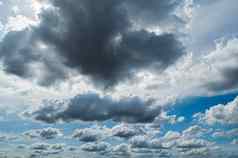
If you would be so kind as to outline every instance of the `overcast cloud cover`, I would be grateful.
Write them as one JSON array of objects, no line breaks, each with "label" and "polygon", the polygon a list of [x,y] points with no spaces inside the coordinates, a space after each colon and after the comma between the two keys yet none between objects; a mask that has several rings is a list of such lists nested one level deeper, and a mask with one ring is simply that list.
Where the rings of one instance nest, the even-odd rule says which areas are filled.
[{"label": "overcast cloud cover", "polygon": [[140,0],[66,0],[0,0],[0,152],[0,156],[14,157],[18,156],[31,158],[36,157],[131,157],[208,158],[238,158],[237,144],[238,136],[238,45],[237,31],[238,2],[234,0]]}]

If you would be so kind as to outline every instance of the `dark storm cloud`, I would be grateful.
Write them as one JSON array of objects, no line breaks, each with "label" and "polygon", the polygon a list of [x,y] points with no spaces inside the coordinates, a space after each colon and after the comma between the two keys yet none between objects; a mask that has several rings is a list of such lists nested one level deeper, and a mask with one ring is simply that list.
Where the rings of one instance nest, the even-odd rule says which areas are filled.
[{"label": "dark storm cloud", "polygon": [[77,120],[90,121],[102,121],[112,119],[115,121],[122,121],[131,123],[144,122],[152,122],[156,116],[160,113],[160,107],[154,106],[152,101],[143,101],[136,97],[134,98],[122,99],[117,101],[112,99],[111,97],[101,97],[96,94],[88,94],[84,94],[76,96],[69,100],[65,102],[54,101],[50,102],[45,102],[39,108],[32,111],[28,111],[24,113],[25,116],[33,118],[36,120],[41,121],[48,123],[54,123],[60,121],[67,121],[65,122]]},{"label": "dark storm cloud", "polygon": [[[28,65],[39,61],[44,64],[45,73],[40,83],[44,85],[49,85],[60,79],[65,79],[67,75],[65,68],[76,70],[80,73],[88,76],[97,84],[105,86],[111,86],[122,80],[131,76],[135,72],[143,68],[154,68],[154,70],[160,71],[176,61],[183,53],[183,47],[173,34],[164,34],[158,35],[149,32],[144,29],[134,31],[131,24],[132,18],[143,20],[150,19],[158,22],[165,18],[168,18],[171,13],[179,4],[163,0],[159,1],[151,0],[146,2],[141,0],[137,1],[129,0],[116,1],[110,0],[99,1],[95,0],[70,0],[66,1],[56,0],[50,0],[55,9],[50,9],[44,10],[39,16],[42,22],[37,26],[31,28],[30,39],[23,44],[21,40],[30,30],[15,32],[15,36],[11,35],[7,35],[1,45],[0,51],[2,59],[4,62],[5,70],[10,73],[23,77],[27,77],[31,75],[32,68]],[[43,52],[34,44],[40,42],[44,44],[49,48]],[[52,54],[56,54],[58,58],[49,61],[45,54]],[[40,57],[35,58],[35,51]],[[20,45],[14,49],[15,45]]]}]

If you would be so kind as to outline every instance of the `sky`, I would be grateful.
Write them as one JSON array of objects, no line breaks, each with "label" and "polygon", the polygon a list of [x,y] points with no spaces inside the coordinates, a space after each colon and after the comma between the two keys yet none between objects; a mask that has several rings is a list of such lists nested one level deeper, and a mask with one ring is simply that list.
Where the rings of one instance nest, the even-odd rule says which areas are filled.
[{"label": "sky", "polygon": [[112,0],[66,0],[0,0],[0,157],[19,158],[40,158],[45,157],[56,158],[83,158],[87,157],[98,158],[125,158],[158,157],[167,158],[238,158],[238,26],[238,0]]}]

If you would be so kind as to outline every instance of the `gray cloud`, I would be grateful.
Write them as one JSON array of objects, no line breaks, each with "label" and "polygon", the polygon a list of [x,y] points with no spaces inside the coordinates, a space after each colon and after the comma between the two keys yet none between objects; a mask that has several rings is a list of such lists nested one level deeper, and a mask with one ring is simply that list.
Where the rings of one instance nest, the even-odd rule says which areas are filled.
[{"label": "gray cloud", "polygon": [[112,99],[113,98],[107,96],[103,97],[98,96],[97,94],[90,93],[88,94],[84,94],[76,96],[67,101],[63,102],[57,101],[47,101],[43,102],[43,105],[38,108],[31,111],[27,111],[23,114],[26,116],[31,117],[37,120],[49,123],[54,123],[58,121],[71,121],[75,120],[92,121],[102,121],[112,119],[115,121],[121,121],[133,123],[142,122],[149,122],[153,121],[156,116],[161,112],[160,107],[153,105],[153,101],[144,101],[136,97],[132,98],[128,98],[122,99],[117,101]]},{"label": "gray cloud", "polygon": [[[39,16],[41,21],[39,26],[33,26],[29,29],[23,31],[11,32],[6,36],[0,45],[1,59],[4,61],[5,71],[23,77],[35,77],[33,71],[32,63],[39,63],[43,64],[43,76],[39,82],[44,85],[49,85],[63,79],[67,78],[67,73],[66,68],[76,70],[80,73],[88,76],[98,85],[111,86],[122,80],[131,76],[135,72],[140,69],[153,67],[155,71],[160,71],[172,64],[183,54],[184,49],[182,45],[173,34],[164,34],[158,35],[147,31],[143,28],[135,31],[132,27],[131,18],[140,18],[142,21],[151,18],[152,21],[159,21],[168,17],[173,10],[178,4],[170,1],[159,1],[151,0],[151,4],[143,1],[136,2],[131,0],[117,1],[106,0],[102,2],[91,0],[74,0],[66,1],[52,0],[50,1],[55,8],[44,10]],[[37,43],[42,43],[47,47],[43,51]],[[137,10],[140,10],[142,15],[139,15]],[[48,56],[51,52],[55,56]],[[26,38],[27,40],[21,40]]]},{"label": "gray cloud", "polygon": [[[226,89],[230,90],[234,89],[238,87],[238,67],[233,67],[235,68],[227,68],[222,71],[223,80],[221,81],[215,82],[211,82],[208,84],[208,88],[211,90],[215,91],[228,90]],[[238,62],[238,59],[237,60]]]},{"label": "gray cloud", "polygon": [[40,143],[34,143],[36,144],[32,144],[30,147],[30,149],[34,152],[31,155],[33,156],[31,157],[47,156],[52,155],[56,155],[64,151],[65,145],[63,144],[56,144]]},{"label": "gray cloud", "polygon": [[105,142],[101,142],[97,143],[87,143],[80,146],[81,149],[85,151],[92,152],[106,152],[109,148],[110,144]]},{"label": "gray cloud", "polygon": [[135,136],[130,139],[130,141],[129,141],[133,149],[134,148],[142,148],[157,149],[169,149],[164,146],[163,145],[161,140],[159,139],[151,139],[151,138],[144,135],[145,136]]},{"label": "gray cloud", "polygon": [[145,133],[144,129],[139,128],[141,127],[131,126],[127,124],[119,124],[121,125],[117,125],[112,128],[112,135],[115,136],[123,138],[127,138],[127,139],[134,136],[139,135],[145,134]]},{"label": "gray cloud", "polygon": [[121,144],[117,145],[115,145],[112,149],[111,154],[114,156],[125,156],[123,157],[128,156],[130,155],[130,146],[128,144],[124,143]]},{"label": "gray cloud", "polygon": [[177,148],[184,149],[189,149],[187,150],[194,148],[201,148],[209,146],[210,142],[207,141],[202,139],[186,139],[178,141]]},{"label": "gray cloud", "polygon": [[103,133],[101,130],[94,128],[86,128],[84,129],[76,129],[73,134],[72,137],[78,139],[83,142],[93,142],[98,141],[101,137],[102,139]]}]

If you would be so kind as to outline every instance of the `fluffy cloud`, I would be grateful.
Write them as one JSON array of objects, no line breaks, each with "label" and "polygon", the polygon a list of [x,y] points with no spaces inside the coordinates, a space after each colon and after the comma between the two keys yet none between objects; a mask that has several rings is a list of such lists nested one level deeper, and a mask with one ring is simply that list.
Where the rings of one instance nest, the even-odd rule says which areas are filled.
[{"label": "fluffy cloud", "polygon": [[102,153],[107,151],[110,145],[109,143],[104,142],[100,142],[98,143],[88,143],[81,145],[81,146],[80,148],[85,151],[92,152],[102,152]]},{"label": "fluffy cloud", "polygon": [[[1,44],[0,49],[1,54],[0,58],[4,61],[5,71],[25,78],[36,78],[44,85],[48,85],[65,78],[69,75],[67,70],[71,69],[88,76],[96,83],[107,87],[115,84],[120,81],[129,77],[135,72],[141,69],[152,69],[159,72],[175,62],[183,53],[184,49],[181,43],[177,40],[175,35],[170,33],[166,33],[158,35],[150,32],[145,27],[135,29],[132,24],[133,19],[138,19],[142,21],[148,20],[147,15],[149,15],[154,21],[159,22],[169,16],[179,4],[172,1],[158,1],[152,0],[150,4],[142,1],[136,2],[128,0],[117,2],[107,0],[100,3],[94,0],[87,1],[85,0],[64,2],[57,0],[50,0],[49,2],[52,6],[47,9],[43,10],[39,16],[40,24],[21,31],[13,31],[8,33]],[[37,74],[33,71],[38,68],[42,69],[42,75]],[[140,10],[141,15],[136,11]],[[50,50],[51,54],[47,54]]]},{"label": "fluffy cloud", "polygon": [[153,122],[153,123],[155,127],[157,123],[158,125],[163,124],[168,124],[166,123],[171,124],[175,124],[183,122],[185,119],[183,116],[179,116],[179,117],[175,115],[170,115],[166,112],[165,111],[161,111],[160,115],[156,117],[154,121]]},{"label": "fluffy cloud", "polygon": [[237,83],[238,77],[237,75],[238,67],[237,63],[238,59],[238,46],[237,48],[238,39],[236,38],[231,38],[233,39],[225,40],[221,40],[221,42],[218,42],[217,45],[216,50],[208,55],[207,58],[212,70],[218,72],[217,77],[216,79],[210,81],[208,85],[209,89],[217,91],[224,90],[233,90],[237,88],[238,82]]},{"label": "fluffy cloud", "polygon": [[192,126],[184,130],[182,133],[184,137],[190,137],[194,138],[195,137],[199,137],[203,135],[208,132],[209,132],[209,130],[201,127],[197,125],[193,125],[195,126]]},{"label": "fluffy cloud", "polygon": [[131,145],[132,148],[142,148],[157,149],[167,149],[167,148],[163,146],[162,141],[159,139],[152,139],[146,136],[147,135],[144,135],[140,136],[136,136],[132,137],[129,141]]},{"label": "fluffy cloud", "polygon": [[84,129],[76,129],[73,134],[72,137],[81,140],[79,141],[87,142],[91,142],[98,141],[98,140],[103,138],[103,134],[106,134],[103,132],[104,131],[96,128],[86,128]]},{"label": "fluffy cloud", "polygon": [[61,136],[64,134],[61,131],[61,130],[54,128],[46,128],[42,129],[37,129],[24,132],[23,135],[31,138],[38,138],[49,139],[53,139],[59,136]]},{"label": "fluffy cloud", "polygon": [[217,123],[224,124],[237,124],[238,122],[238,97],[233,100],[233,101],[226,104],[227,105],[219,104],[214,106],[207,110],[206,110],[205,114],[204,114],[202,119],[203,119],[209,124],[213,124]]},{"label": "fluffy cloud", "polygon": [[74,120],[93,121],[102,121],[110,119],[117,121],[122,121],[134,123],[137,122],[149,122],[153,121],[156,116],[160,113],[160,107],[153,105],[153,101],[144,101],[136,97],[134,98],[127,98],[119,100],[114,100],[110,97],[106,96],[102,97],[96,94],[88,93],[90,94],[84,94],[76,96],[72,98],[67,101],[49,101],[43,102],[43,105],[36,109],[31,110],[24,113],[25,116],[31,117],[37,120],[49,123],[53,123],[59,121],[70,121]]},{"label": "fluffy cloud", "polygon": [[144,129],[142,129],[139,127],[126,124],[122,123],[124,124],[117,125],[112,128],[112,135],[115,136],[123,138],[129,138],[137,135],[141,135],[145,134],[145,133]]},{"label": "fluffy cloud", "polygon": [[181,135],[179,132],[173,131],[169,131],[164,135],[163,139],[167,140],[165,141],[170,141],[178,139],[182,136]]}]

